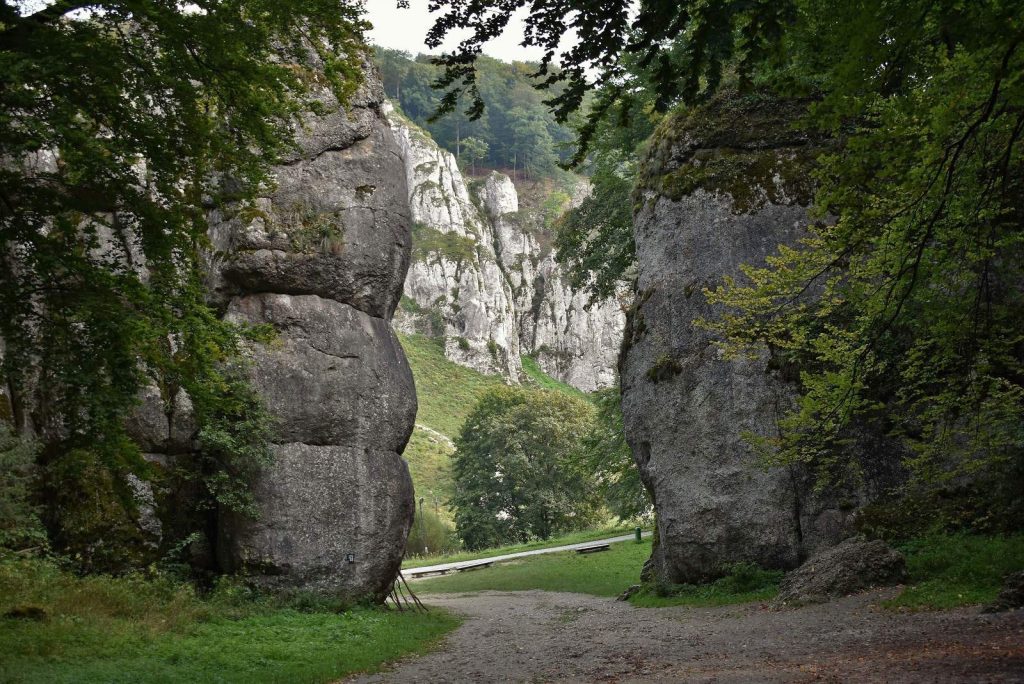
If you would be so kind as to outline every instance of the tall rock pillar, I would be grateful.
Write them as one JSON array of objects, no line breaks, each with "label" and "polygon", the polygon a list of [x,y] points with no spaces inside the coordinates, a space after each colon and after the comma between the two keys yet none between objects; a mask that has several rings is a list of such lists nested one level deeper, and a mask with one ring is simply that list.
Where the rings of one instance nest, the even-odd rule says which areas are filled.
[{"label": "tall rock pillar", "polygon": [[723,97],[711,104],[670,118],[656,133],[637,192],[634,222],[638,267],[635,305],[627,325],[620,363],[626,433],[645,482],[655,499],[659,543],[653,556],[655,575],[668,582],[694,582],[720,575],[728,564],[747,560],[766,567],[787,568],[797,565],[810,547],[840,535],[846,513],[810,505],[804,480],[790,468],[763,469],[743,438],[743,433],[771,434],[792,400],[791,389],[770,369],[767,353],[755,360],[723,360],[711,334],[693,324],[693,320],[716,315],[701,290],[718,285],[725,276],[741,277],[740,264],[760,264],[782,244],[793,244],[805,231],[813,188],[809,172],[819,149],[807,135],[792,128],[807,104]]},{"label": "tall rock pillar", "polygon": [[367,81],[346,108],[339,107],[326,90],[319,95],[328,112],[309,118],[298,132],[300,151],[275,169],[278,187],[248,210],[213,217],[211,233],[222,259],[213,267],[213,284],[231,321],[272,324],[278,340],[250,348],[249,376],[277,421],[274,464],[254,484],[260,515],[255,521],[230,515],[222,521],[218,552],[224,567],[270,586],[301,586],[355,598],[385,596],[399,568],[414,509],[411,478],[401,455],[412,431],[417,405],[412,373],[390,324],[410,261],[411,232],[405,171],[400,150],[380,109],[385,97],[381,85],[368,69]]}]

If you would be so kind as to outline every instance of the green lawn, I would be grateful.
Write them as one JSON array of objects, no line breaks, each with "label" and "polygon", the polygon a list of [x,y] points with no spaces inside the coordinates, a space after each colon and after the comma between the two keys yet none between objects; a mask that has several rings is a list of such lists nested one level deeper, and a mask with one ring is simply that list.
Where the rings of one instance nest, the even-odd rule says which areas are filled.
[{"label": "green lawn", "polygon": [[1024,569],[1024,533],[1005,537],[991,537],[971,535],[934,535],[911,541],[900,547],[907,557],[910,580],[906,589],[896,598],[885,603],[890,608],[924,608],[943,609],[966,605],[991,603],[997,596],[1005,577],[1011,573]]},{"label": "green lawn", "polygon": [[402,568],[412,568],[445,563],[479,559],[531,550],[574,544],[633,533],[635,527],[623,526],[611,526],[598,529],[571,533],[543,541],[535,541],[527,543],[487,549],[473,552],[467,551],[454,554],[409,558],[403,562]]},{"label": "green lawn", "polygon": [[[540,590],[584,593],[602,596],[616,596],[632,585],[639,583],[640,570],[651,552],[651,540],[645,539],[642,543],[626,542],[612,544],[609,551],[583,555],[572,552],[561,552],[500,563],[488,568],[417,581],[413,585],[416,592],[424,595],[432,593],[457,593],[488,590],[518,591],[523,590]],[[671,595],[660,595],[649,588],[629,600],[638,607],[691,606],[712,606],[770,600],[776,594],[782,573],[764,571],[751,566],[738,566],[731,574],[713,583],[698,586],[682,585],[670,587]]]},{"label": "green lawn", "polygon": [[613,544],[609,551],[587,554],[572,552],[560,552],[500,563],[488,568],[417,581],[412,585],[417,594],[442,593],[456,593],[487,590],[542,590],[584,593],[602,596],[616,596],[631,585],[639,582],[639,573],[651,550],[651,540],[645,539],[642,543],[628,542]]},{"label": "green lawn", "polygon": [[328,682],[354,672],[371,671],[406,654],[426,651],[460,622],[456,618],[436,609],[427,614],[399,613],[368,607],[337,613],[336,607],[305,595],[287,599],[254,596],[239,588],[223,588],[208,598],[198,598],[190,586],[161,579],[90,577],[80,579],[41,561],[1,561],[0,570],[0,661],[0,682]]}]

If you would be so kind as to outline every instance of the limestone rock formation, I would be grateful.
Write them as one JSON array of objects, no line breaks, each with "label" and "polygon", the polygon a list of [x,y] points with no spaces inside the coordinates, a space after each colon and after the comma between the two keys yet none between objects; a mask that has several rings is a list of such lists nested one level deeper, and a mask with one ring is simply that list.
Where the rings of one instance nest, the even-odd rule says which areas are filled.
[{"label": "limestone rock formation", "polygon": [[851,538],[810,558],[797,569],[786,575],[775,600],[775,605],[795,605],[825,601],[859,592],[870,588],[895,585],[907,581],[906,562],[904,556],[879,540],[868,541],[855,538]]},{"label": "limestone rock formation", "polygon": [[625,316],[617,302],[605,302],[588,308],[586,296],[572,292],[543,237],[543,216],[522,207],[515,184],[504,174],[496,173],[467,184],[453,155],[437,146],[428,134],[392,110],[392,128],[403,149],[414,228],[413,261],[405,285],[403,304],[396,320],[401,329],[444,338],[446,356],[456,362],[486,373],[499,373],[516,383],[522,374],[520,355],[534,355],[544,371],[587,392],[614,383],[615,360]]},{"label": "limestone rock formation", "polygon": [[773,369],[767,352],[756,359],[724,360],[711,335],[692,321],[716,314],[701,293],[727,276],[740,276],[740,263],[759,264],[781,244],[791,244],[803,234],[813,188],[808,173],[816,152],[815,142],[789,125],[803,111],[799,105],[720,101],[668,120],[656,134],[638,192],[634,226],[638,266],[635,301],[623,342],[621,373],[626,435],[656,507],[659,541],[653,557],[654,573],[666,582],[695,582],[722,574],[724,565],[745,560],[773,568],[795,568],[812,550],[844,539],[852,508],[837,501],[816,501],[796,468],[762,469],[742,434],[771,434],[792,400],[791,390]]},{"label": "limestone rock formation", "polygon": [[417,404],[411,371],[390,325],[408,267],[411,241],[405,172],[397,143],[379,108],[384,99],[380,83],[371,75],[346,110],[321,92],[330,112],[307,120],[299,135],[301,153],[275,169],[277,188],[249,209],[211,217],[211,234],[222,258],[214,263],[210,279],[230,321],[272,324],[279,339],[250,348],[249,376],[277,421],[273,465],[254,483],[259,519],[224,518],[217,550],[223,566],[267,584],[322,589],[353,598],[384,596],[398,570],[413,512],[412,483],[401,455],[413,427]]}]

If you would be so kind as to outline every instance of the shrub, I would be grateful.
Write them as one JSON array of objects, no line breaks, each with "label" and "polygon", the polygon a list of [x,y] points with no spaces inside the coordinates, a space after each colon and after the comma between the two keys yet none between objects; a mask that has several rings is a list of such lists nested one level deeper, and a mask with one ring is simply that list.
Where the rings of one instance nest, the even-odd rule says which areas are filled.
[{"label": "shrub", "polygon": [[453,552],[459,549],[460,544],[453,527],[432,510],[425,509],[422,505],[418,508],[406,546],[406,556],[441,554]]},{"label": "shrub", "polygon": [[34,547],[46,547],[47,538],[36,508],[30,501],[30,485],[35,476],[35,459],[37,448],[35,443],[18,437],[6,424],[0,422],[0,549],[22,550]]}]

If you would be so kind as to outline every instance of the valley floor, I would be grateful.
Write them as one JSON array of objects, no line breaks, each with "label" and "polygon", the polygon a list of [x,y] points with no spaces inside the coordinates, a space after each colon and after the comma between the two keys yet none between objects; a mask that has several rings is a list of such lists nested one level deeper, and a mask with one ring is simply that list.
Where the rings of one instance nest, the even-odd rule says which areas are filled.
[{"label": "valley floor", "polygon": [[464,623],[434,653],[400,662],[391,671],[350,681],[365,682],[452,682],[543,681],[628,682],[638,681],[735,682],[1024,682],[1024,609],[988,616],[975,607],[943,611],[898,611],[877,607],[898,590],[883,590],[798,609],[770,610],[761,603],[710,608],[676,607],[645,610],[614,599],[579,594],[536,591],[430,595],[426,602],[467,617]]}]

